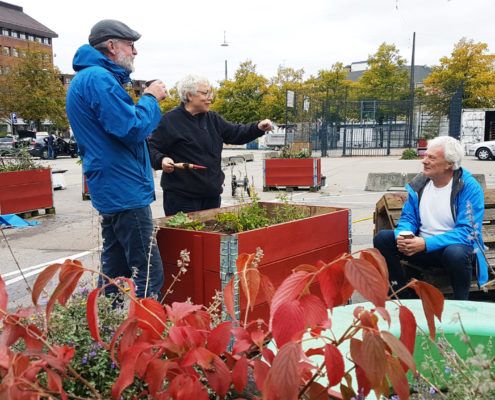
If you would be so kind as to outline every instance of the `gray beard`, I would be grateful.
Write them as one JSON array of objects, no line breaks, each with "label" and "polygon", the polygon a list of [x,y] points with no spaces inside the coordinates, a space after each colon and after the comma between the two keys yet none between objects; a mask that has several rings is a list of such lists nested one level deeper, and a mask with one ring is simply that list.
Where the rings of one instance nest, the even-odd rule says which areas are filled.
[{"label": "gray beard", "polygon": [[130,73],[134,72],[133,58],[130,56],[126,56],[122,53],[118,52],[120,53],[117,53],[117,59],[115,63],[123,68]]}]

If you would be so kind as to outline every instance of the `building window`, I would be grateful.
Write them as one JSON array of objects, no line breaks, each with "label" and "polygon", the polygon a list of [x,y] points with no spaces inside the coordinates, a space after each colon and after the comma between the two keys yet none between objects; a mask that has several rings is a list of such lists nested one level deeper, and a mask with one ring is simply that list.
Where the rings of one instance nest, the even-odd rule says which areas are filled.
[{"label": "building window", "polygon": [[26,40],[26,34],[24,32],[20,32],[19,34],[19,38],[25,40]]},{"label": "building window", "polygon": [[42,39],[41,38],[36,36],[35,39],[36,42],[41,43],[42,41]]},{"label": "building window", "polygon": [[16,38],[18,38],[19,34],[17,31],[12,30],[10,33],[10,36]]},{"label": "building window", "polygon": [[34,36],[32,35],[28,35],[28,40],[30,41],[34,41]]},{"label": "building window", "polygon": [[17,49],[16,48],[12,48],[11,51],[13,57],[19,57],[19,54]]},{"label": "building window", "polygon": [[49,38],[43,38],[43,44],[48,45],[50,44]]},{"label": "building window", "polygon": [[2,49],[2,55],[5,56],[10,56],[10,48],[6,46],[5,45]]},{"label": "building window", "polygon": [[9,30],[5,28],[2,28],[2,35],[7,36],[9,36]]},{"label": "building window", "polygon": [[21,58],[25,58],[27,56],[27,52],[25,50],[19,49],[19,55]]}]

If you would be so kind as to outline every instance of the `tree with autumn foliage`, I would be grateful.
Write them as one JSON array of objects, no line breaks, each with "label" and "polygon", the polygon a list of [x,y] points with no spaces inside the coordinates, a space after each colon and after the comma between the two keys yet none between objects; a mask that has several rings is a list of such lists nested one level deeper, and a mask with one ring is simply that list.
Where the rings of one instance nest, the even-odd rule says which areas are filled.
[{"label": "tree with autumn foliage", "polygon": [[66,129],[68,125],[65,110],[65,103],[66,91],[60,79],[60,71],[52,65],[43,52],[37,51],[28,51],[25,57],[19,58],[6,74],[1,77],[0,94],[0,111],[3,117],[7,117],[12,112],[16,112],[18,116],[26,121],[33,121],[38,129],[41,129],[41,124],[46,120],[50,120],[57,129]]},{"label": "tree with autumn foliage", "polygon": [[[372,390],[379,396],[394,393],[404,400],[409,399],[409,386],[406,376],[407,370],[416,371],[413,353],[417,327],[415,317],[408,308],[399,303],[400,338],[378,327],[379,318],[391,324],[391,317],[385,306],[388,300],[388,272],[384,259],[376,249],[367,249],[354,254],[343,254],[332,262],[298,266],[276,289],[259,268],[260,254],[240,254],[237,260],[237,272],[224,288],[223,301],[231,320],[215,322],[212,314],[204,306],[185,303],[163,304],[152,298],[137,299],[133,281],[127,278],[107,279],[107,285],[116,285],[129,302],[127,316],[108,342],[102,338],[98,312],[98,300],[106,286],[92,290],[87,297],[86,316],[91,337],[109,353],[119,373],[111,391],[111,398],[118,400],[137,378],[148,386],[137,398],[151,399],[206,400],[212,398],[247,398],[272,400],[319,399],[349,399],[367,395]],[[71,362],[78,347],[71,345],[53,345],[47,328],[56,302],[66,305],[84,272],[98,273],[85,269],[79,261],[66,260],[63,264],[53,264],[40,273],[32,289],[32,303],[39,307],[39,299],[51,280],[58,274],[58,281],[46,304],[44,321],[36,326],[31,317],[34,309],[8,311],[8,298],[5,283],[0,276],[0,320],[3,324],[0,340],[0,397],[12,400],[37,399],[55,396],[65,399],[73,396],[64,390],[64,379],[75,380],[88,389],[94,399],[104,398],[90,381],[76,372]],[[435,318],[441,319],[444,301],[442,294],[429,284],[413,280],[406,286],[415,290],[422,302],[431,338],[435,337]],[[358,304],[353,313],[353,322],[341,336],[332,332],[332,309],[346,303],[355,290],[374,305],[369,310]],[[267,321],[249,318],[260,295],[267,300],[270,308]],[[303,350],[302,342],[307,334],[319,339],[319,347]],[[349,342],[351,367],[346,370],[341,345]],[[246,304],[244,316],[235,308],[239,301]],[[323,385],[317,379],[324,374],[329,382]],[[24,346],[15,346],[20,340]]]},{"label": "tree with autumn foliage", "polygon": [[495,55],[489,53],[488,44],[462,38],[455,46],[450,56],[445,56],[440,59],[440,64],[432,67],[432,72],[424,81],[424,87],[420,91],[421,98],[429,110],[447,114],[450,100],[459,87],[463,86],[464,91],[463,100],[463,108],[490,108],[495,107]]}]

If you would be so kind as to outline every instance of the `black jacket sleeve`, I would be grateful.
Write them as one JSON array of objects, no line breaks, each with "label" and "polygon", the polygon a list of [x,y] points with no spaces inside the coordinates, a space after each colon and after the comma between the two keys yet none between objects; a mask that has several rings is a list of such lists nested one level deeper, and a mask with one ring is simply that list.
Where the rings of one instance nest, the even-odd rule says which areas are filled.
[{"label": "black jacket sleeve", "polygon": [[215,113],[218,130],[221,134],[223,139],[223,142],[227,144],[245,144],[250,142],[259,137],[264,135],[265,132],[261,130],[257,127],[257,123],[249,124],[233,124],[226,121],[219,115]]}]

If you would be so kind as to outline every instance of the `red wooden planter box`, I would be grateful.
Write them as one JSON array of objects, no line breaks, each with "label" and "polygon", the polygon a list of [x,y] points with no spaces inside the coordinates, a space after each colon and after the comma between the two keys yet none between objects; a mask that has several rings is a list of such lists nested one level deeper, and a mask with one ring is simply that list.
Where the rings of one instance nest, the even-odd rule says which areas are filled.
[{"label": "red wooden planter box", "polygon": [[53,208],[53,196],[51,174],[51,169],[39,169],[9,172],[4,172],[0,173],[0,214],[12,214],[26,212],[41,209]]},{"label": "red wooden planter box", "polygon": [[263,187],[265,191],[271,188],[284,187],[308,187],[311,189],[320,189],[321,185],[321,158],[274,158],[263,160]]},{"label": "red wooden planter box", "polygon": [[423,158],[425,155],[427,147],[427,139],[421,138],[417,140],[417,154],[421,157]]},{"label": "red wooden planter box", "polygon": [[[350,250],[350,210],[341,208],[300,205],[310,210],[310,217],[303,219],[231,235],[214,232],[202,232],[164,227],[167,217],[156,221],[159,227],[157,238],[165,273],[164,291],[168,288],[173,280],[172,276],[178,273],[176,262],[182,249],[190,250],[190,264],[188,271],[174,287],[172,294],[167,295],[166,302],[170,303],[175,301],[182,302],[189,298],[196,304],[208,305],[217,290],[221,290],[228,282],[236,270],[236,260],[240,253],[254,253],[259,246],[263,251],[264,256],[259,266],[261,272],[269,277],[276,287],[290,274],[292,269],[301,264],[314,264],[319,260],[329,261],[341,254]],[[237,206],[197,212],[188,214],[193,218],[204,221],[211,220],[218,213],[235,210]],[[249,315],[254,318],[268,318],[268,306],[261,290],[254,311]],[[245,299],[237,293],[237,313],[243,316],[245,309]],[[277,207],[277,203],[260,203],[269,210]]]}]

